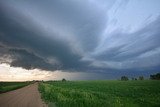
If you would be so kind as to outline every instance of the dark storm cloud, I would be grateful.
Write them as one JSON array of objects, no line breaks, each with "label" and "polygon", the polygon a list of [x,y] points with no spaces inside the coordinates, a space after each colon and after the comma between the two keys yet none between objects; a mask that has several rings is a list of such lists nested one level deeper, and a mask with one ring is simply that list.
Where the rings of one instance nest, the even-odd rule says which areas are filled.
[{"label": "dark storm cloud", "polygon": [[[43,26],[50,27],[56,27],[55,30],[55,32],[59,31],[59,29],[68,30],[68,27],[71,27],[72,32],[76,39],[78,39],[79,42],[84,42],[81,45],[84,51],[89,51],[93,50],[96,46],[98,42],[98,35],[100,35],[103,30],[104,30],[107,23],[106,14],[108,13],[104,13],[113,5],[114,1],[115,0],[110,0],[112,1],[110,4],[110,2],[103,8],[99,6],[99,8],[94,2],[92,3],[88,2],[90,1],[86,1],[76,0],[78,1],[72,0],[67,1],[63,0],[59,0],[51,1],[49,0],[45,1],[41,0],[38,2],[36,2],[32,0],[29,0],[25,1],[20,1],[20,3],[16,2],[16,5],[18,5],[18,7],[23,8],[24,11],[22,12],[25,12],[26,16],[30,14],[27,13],[30,12],[32,18],[34,17],[37,22],[43,24]],[[101,0],[100,3],[105,3],[105,1]],[[62,36],[59,33],[55,35]],[[90,43],[90,41],[94,42],[94,44],[92,43]],[[14,1],[13,4],[15,3]]]},{"label": "dark storm cloud", "polygon": [[11,66],[22,67],[26,69],[33,69],[37,68],[42,69],[53,70],[57,68],[55,66],[50,64],[46,62],[45,61],[43,58],[37,56],[33,53],[30,53],[25,50],[21,49],[10,49],[9,52],[10,56],[11,54],[12,62],[10,64]]},{"label": "dark storm cloud", "polygon": [[[82,65],[80,61],[80,56],[76,55],[73,54],[68,45],[64,42],[48,38],[47,38],[41,34],[34,27],[34,26],[31,21],[30,21],[26,19],[25,21],[25,17],[18,13],[14,13],[11,18],[8,14],[10,13],[4,13],[7,11],[1,11],[0,22],[0,41],[2,45],[1,44],[1,57],[8,55],[7,59],[8,58],[9,58],[13,61],[11,61],[11,66],[24,67],[22,68],[31,69],[36,68],[48,70],[63,69],[79,68]],[[24,20],[19,22],[17,18],[23,19]],[[15,12],[14,10],[10,10],[11,12]],[[38,53],[38,56],[34,55]],[[3,46],[4,43],[5,46]],[[13,57],[8,57],[11,56]]]},{"label": "dark storm cloud", "polygon": [[[115,2],[114,0],[109,1],[101,0],[84,0],[86,1],[78,0],[53,0],[55,1],[47,0],[42,0],[38,1],[30,0],[23,0],[19,1],[9,0],[7,1],[0,1],[0,63],[8,63],[12,66],[18,67],[22,67],[26,69],[40,69],[53,71],[57,69],[60,69],[68,71],[88,71],[93,70],[100,71],[113,70],[136,69],[140,69],[151,68],[156,67],[160,65],[160,61],[158,60],[160,57],[160,31],[159,33],[160,25],[160,17],[138,30],[133,32],[122,32],[117,29],[112,32],[103,39],[104,32],[109,24],[108,22],[109,16],[108,11],[111,9]],[[120,8],[124,5],[126,6],[129,1],[122,1],[116,9]],[[103,42],[100,42],[102,38]]]}]

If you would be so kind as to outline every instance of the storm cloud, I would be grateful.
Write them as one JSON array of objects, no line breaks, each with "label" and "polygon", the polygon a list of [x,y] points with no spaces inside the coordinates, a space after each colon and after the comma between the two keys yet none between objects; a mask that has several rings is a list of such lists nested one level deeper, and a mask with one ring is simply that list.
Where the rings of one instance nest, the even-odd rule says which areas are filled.
[{"label": "storm cloud", "polygon": [[[159,69],[160,63],[160,25],[160,15],[159,17],[160,8],[155,6],[153,12],[146,14],[147,9],[151,9],[154,4],[146,3],[151,5],[140,11],[147,17],[141,17],[142,15],[136,13],[130,6],[135,4],[130,1],[112,0],[63,0],[41,0],[37,1],[31,0],[23,0],[19,1],[13,0],[1,0],[0,5],[0,62],[9,64],[14,67],[21,67],[27,69],[39,69],[53,71],[58,69],[66,71],[100,71],[107,72],[108,70],[112,71],[139,70],[148,70]],[[133,16],[127,16],[126,13],[135,15],[135,19],[131,18]],[[135,21],[136,17],[141,21],[142,25]],[[134,26],[136,23],[138,27]]]}]

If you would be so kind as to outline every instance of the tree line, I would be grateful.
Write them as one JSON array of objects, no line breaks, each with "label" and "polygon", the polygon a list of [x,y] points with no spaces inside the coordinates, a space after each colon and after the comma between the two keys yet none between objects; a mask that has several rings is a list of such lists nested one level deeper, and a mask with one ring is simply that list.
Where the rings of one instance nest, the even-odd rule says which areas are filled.
[{"label": "tree line", "polygon": [[[150,75],[150,80],[160,80],[160,73],[158,73],[156,74]],[[133,78],[132,76],[131,80],[144,80],[144,77],[142,76],[137,77],[139,78]],[[128,81],[130,79],[126,76],[122,76],[121,79],[123,81]]]}]

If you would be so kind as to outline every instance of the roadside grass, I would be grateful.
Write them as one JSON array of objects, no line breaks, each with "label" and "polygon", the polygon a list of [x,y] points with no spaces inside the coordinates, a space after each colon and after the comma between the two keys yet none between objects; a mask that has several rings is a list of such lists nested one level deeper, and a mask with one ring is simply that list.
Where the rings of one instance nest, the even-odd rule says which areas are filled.
[{"label": "roadside grass", "polygon": [[0,82],[0,93],[2,93],[6,92],[20,88],[21,88],[30,84],[30,82]]},{"label": "roadside grass", "polygon": [[54,82],[47,82],[39,84],[39,90],[41,93],[42,97],[47,103],[51,102],[55,103],[57,107],[160,107],[160,81],[145,80],[143,81],[74,81],[60,82],[62,81]]}]

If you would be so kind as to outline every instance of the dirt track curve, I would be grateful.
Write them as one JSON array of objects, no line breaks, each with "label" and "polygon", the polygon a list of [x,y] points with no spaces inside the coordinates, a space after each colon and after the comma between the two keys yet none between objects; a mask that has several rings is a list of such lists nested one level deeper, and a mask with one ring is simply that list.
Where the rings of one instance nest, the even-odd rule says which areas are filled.
[{"label": "dirt track curve", "polygon": [[29,85],[25,87],[12,91],[6,93],[0,94],[0,107],[47,107],[47,105],[43,102],[42,101],[40,95],[40,93],[38,91],[38,83],[34,83],[34,84]]}]

